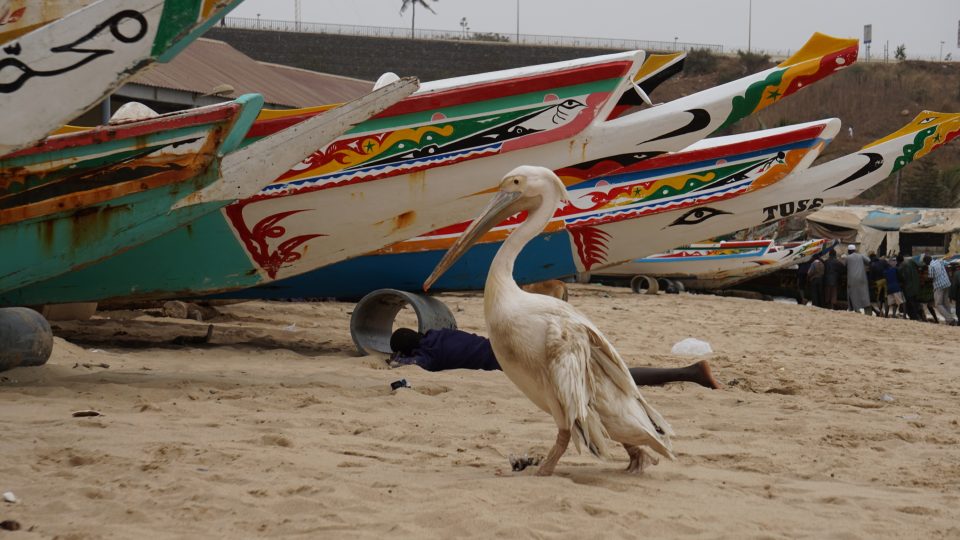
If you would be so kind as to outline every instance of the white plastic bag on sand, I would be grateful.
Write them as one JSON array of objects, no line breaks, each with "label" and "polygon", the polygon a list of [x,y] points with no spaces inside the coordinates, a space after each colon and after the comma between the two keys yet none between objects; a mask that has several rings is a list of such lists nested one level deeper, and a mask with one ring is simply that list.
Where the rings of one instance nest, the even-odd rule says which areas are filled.
[{"label": "white plastic bag on sand", "polygon": [[677,355],[700,356],[714,353],[709,343],[693,338],[687,338],[673,345],[670,353]]}]

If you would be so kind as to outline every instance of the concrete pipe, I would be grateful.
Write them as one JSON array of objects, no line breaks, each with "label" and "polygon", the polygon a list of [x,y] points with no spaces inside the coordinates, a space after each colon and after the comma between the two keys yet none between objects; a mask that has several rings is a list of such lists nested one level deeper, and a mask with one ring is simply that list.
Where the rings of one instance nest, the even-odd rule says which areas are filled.
[{"label": "concrete pipe", "polygon": [[53,344],[53,337],[51,329],[45,318],[33,309],[19,308],[0,308],[0,371],[18,367],[43,365],[49,358],[52,352]]},{"label": "concrete pipe", "polygon": [[679,294],[680,290],[679,282],[671,279],[659,278],[658,283],[660,290],[668,294]]},{"label": "concrete pipe", "polygon": [[662,291],[669,294],[671,293],[672,285],[671,281],[665,278],[657,278],[656,280],[658,287],[659,291]]},{"label": "concrete pipe", "polygon": [[641,294],[657,294],[659,287],[657,280],[651,278],[643,275],[637,275],[632,278],[630,285],[634,293]]},{"label": "concrete pipe", "polygon": [[351,335],[359,353],[365,355],[375,352],[391,354],[390,339],[397,314],[406,305],[412,306],[418,321],[418,331],[423,333],[430,329],[449,328],[457,328],[454,316],[444,303],[434,297],[393,289],[379,289],[364,296],[354,308],[350,325]]}]

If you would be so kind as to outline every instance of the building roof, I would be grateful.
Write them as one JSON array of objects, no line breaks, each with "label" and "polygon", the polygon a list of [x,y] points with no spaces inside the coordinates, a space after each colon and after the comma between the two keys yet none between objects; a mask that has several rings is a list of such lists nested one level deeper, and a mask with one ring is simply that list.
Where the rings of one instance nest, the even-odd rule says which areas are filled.
[{"label": "building roof", "polygon": [[246,93],[261,93],[268,105],[286,107],[306,107],[348,101],[361,96],[371,91],[373,82],[255,61],[223,41],[199,38],[167,64],[158,64],[134,77],[130,82],[134,84],[202,94],[212,93],[215,88],[230,85],[234,91],[216,94],[225,98],[234,98]]}]

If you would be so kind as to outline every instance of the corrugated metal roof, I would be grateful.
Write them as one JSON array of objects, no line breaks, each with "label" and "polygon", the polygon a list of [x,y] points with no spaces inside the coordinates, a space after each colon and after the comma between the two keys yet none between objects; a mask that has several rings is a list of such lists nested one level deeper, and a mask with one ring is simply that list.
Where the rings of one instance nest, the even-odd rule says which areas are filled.
[{"label": "corrugated metal roof", "polygon": [[252,91],[262,94],[267,104],[275,106],[306,107],[347,101],[361,96],[371,91],[373,82],[314,72],[297,68],[258,62],[240,52],[225,42],[202,38],[197,40],[167,64],[157,64],[134,77],[130,83],[202,94],[210,93],[216,87],[226,84],[233,87],[234,92],[218,94],[229,99]]}]

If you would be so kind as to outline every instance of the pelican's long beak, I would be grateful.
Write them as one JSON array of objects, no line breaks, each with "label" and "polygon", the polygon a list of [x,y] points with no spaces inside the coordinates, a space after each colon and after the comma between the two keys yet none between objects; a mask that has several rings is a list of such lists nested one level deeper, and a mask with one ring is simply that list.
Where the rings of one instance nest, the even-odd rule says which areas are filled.
[{"label": "pelican's long beak", "polygon": [[515,213],[523,209],[517,204],[522,194],[518,192],[499,191],[481,213],[468,227],[450,248],[424,283],[423,288],[425,292],[471,247],[487,232],[496,225]]}]

